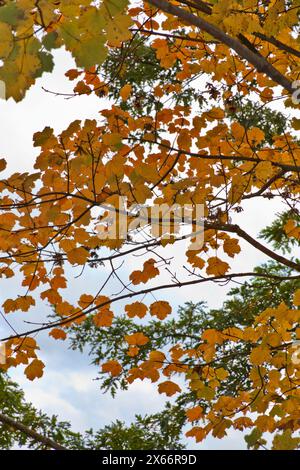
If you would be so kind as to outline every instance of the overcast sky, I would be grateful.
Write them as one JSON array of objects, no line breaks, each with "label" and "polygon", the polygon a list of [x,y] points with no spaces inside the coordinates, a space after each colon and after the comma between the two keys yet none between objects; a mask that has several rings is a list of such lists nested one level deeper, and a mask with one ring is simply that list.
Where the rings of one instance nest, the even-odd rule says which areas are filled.
[{"label": "overcast sky", "polygon": [[[97,373],[96,367],[90,365],[90,357],[66,349],[68,345],[48,339],[47,333],[39,336],[38,340],[42,347],[41,357],[47,365],[42,379],[30,382],[25,379],[21,368],[11,372],[11,376],[18,381],[25,391],[27,399],[37,407],[50,414],[58,414],[61,420],[71,420],[74,430],[83,430],[92,427],[99,428],[117,418],[130,423],[136,413],[142,414],[156,412],[162,408],[164,399],[157,393],[156,386],[146,382],[135,382],[127,392],[120,392],[115,399],[101,393],[98,382],[94,380]],[[25,99],[16,105],[11,99],[7,102],[0,100],[1,137],[0,142],[0,157],[8,159],[7,173],[31,170],[38,151],[32,147],[32,136],[34,132],[42,130],[47,124],[60,132],[74,119],[98,118],[103,102],[94,97],[80,97],[67,100],[44,92],[41,85],[50,90],[62,92],[72,91],[72,86],[64,76],[64,72],[73,66],[71,59],[65,52],[59,51],[56,55],[55,73],[44,75],[28,93]],[[169,300],[175,309],[188,300],[198,301],[205,300],[210,307],[220,307],[225,296],[226,288],[213,285],[203,285],[160,294],[160,298]],[[274,213],[281,209],[274,202],[261,200],[257,203],[249,202],[244,204],[245,212],[236,219],[250,234],[256,235],[260,229],[273,220]],[[78,298],[78,293],[95,293],[105,273],[90,270],[82,278],[71,280],[69,295]],[[261,254],[245,242],[241,243],[244,253],[231,263],[234,271],[249,270],[265,260]],[[245,447],[241,433],[230,431],[228,438],[220,440],[210,438],[196,448],[215,449],[229,448],[236,449]],[[16,294],[16,279],[1,282],[1,304],[10,294],[13,298]],[[39,303],[32,319],[45,315],[45,305]],[[11,316],[12,322],[21,329],[26,328],[21,317]],[[185,263],[184,251],[176,252],[178,267]],[[8,331],[4,323],[0,328],[1,336]],[[160,282],[168,281],[167,275],[163,273]],[[188,439],[188,448],[194,448],[193,441]],[[114,280],[109,289],[117,288]],[[123,306],[118,306],[115,311],[121,311]],[[104,293],[110,295],[109,290]]]}]

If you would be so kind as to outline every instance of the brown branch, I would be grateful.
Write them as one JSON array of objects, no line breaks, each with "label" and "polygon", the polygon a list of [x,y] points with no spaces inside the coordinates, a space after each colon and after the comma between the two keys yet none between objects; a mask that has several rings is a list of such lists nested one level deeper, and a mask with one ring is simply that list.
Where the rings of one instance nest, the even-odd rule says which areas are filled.
[{"label": "brown branch", "polygon": [[155,36],[165,37],[169,39],[177,39],[186,41],[191,42],[210,44],[219,44],[219,41],[209,41],[199,38],[195,38],[187,36],[175,34],[169,34],[162,32],[144,29],[138,28],[131,28],[130,31],[135,32],[137,31],[141,33],[146,34],[150,36],[154,35]]},{"label": "brown branch", "polygon": [[258,72],[264,73],[275,82],[291,93],[293,93],[292,83],[285,77],[263,57],[250,50],[237,39],[233,38],[213,24],[200,17],[196,16],[189,12],[179,7],[169,3],[167,0],[148,0],[149,4],[154,6],[167,13],[173,15],[187,23],[198,27],[233,50],[242,58],[246,60],[255,67]]},{"label": "brown branch", "polygon": [[248,195],[244,195],[242,198],[242,200],[248,199],[262,195],[275,181],[285,175],[285,174],[287,170],[283,169],[272,177],[257,191]]},{"label": "brown branch", "polygon": [[300,51],[297,50],[283,43],[272,36],[273,37],[269,37],[261,33],[257,32],[254,33],[254,35],[259,38],[276,46],[278,49],[283,50],[297,57],[300,57]]},{"label": "brown branch", "polygon": [[[256,37],[272,44],[281,50],[288,52],[288,53],[297,57],[300,57],[300,51],[299,51],[292,47],[287,45],[281,41],[280,41],[273,36],[270,37],[262,33],[258,32],[251,33]],[[212,15],[212,9],[209,5],[204,2],[200,0],[194,0],[194,2],[190,2],[189,0],[179,0],[184,4],[190,6],[195,9],[208,15]],[[253,45],[241,34],[239,34],[239,37],[244,44],[250,49],[254,52],[259,53],[255,49],[254,45]]]},{"label": "brown branch", "polygon": [[231,224],[224,224],[224,225],[217,223],[205,223],[205,229],[212,229],[225,231],[235,233],[252,245],[254,247],[271,258],[286,266],[291,268],[297,271],[300,271],[300,265],[278,254],[256,240],[252,237],[246,232],[237,225]]},{"label": "brown branch", "polygon": [[[209,154],[211,155],[202,154],[194,152],[190,152],[186,150],[181,150],[176,147],[168,145],[162,142],[154,142],[159,146],[166,148],[175,152],[181,151],[181,153],[192,157],[205,159],[210,160],[218,160],[247,161],[256,163],[260,163],[266,161],[258,158],[249,157],[241,155],[242,156],[236,155],[223,155],[219,154],[215,155]],[[282,169],[286,171],[300,172],[300,165],[294,165],[284,164],[277,162],[269,162],[274,166]],[[153,143],[153,141],[141,140],[142,143]],[[139,138],[135,140],[140,140]]]},{"label": "brown branch", "polygon": [[39,332],[48,330],[51,328],[67,325],[74,321],[98,310],[101,308],[119,301],[130,299],[134,297],[151,293],[161,290],[184,287],[209,282],[216,282],[226,280],[230,281],[235,278],[248,277],[260,277],[275,280],[279,282],[289,280],[287,281],[300,279],[300,275],[292,276],[279,276],[266,273],[246,272],[248,273],[237,273],[227,274],[205,278],[198,278],[190,281],[180,282],[169,284],[161,285],[140,290],[141,291],[127,293],[106,301],[100,304],[90,308],[84,312],[81,308],[80,312],[76,312],[61,320],[50,322],[47,324],[25,332],[3,338],[0,339],[0,341],[8,341],[17,338],[26,337]]},{"label": "brown branch", "polygon": [[0,421],[4,424],[14,428],[16,430],[21,432],[25,434],[29,437],[43,444],[49,448],[57,450],[66,450],[68,449],[49,438],[40,434],[34,430],[17,421],[6,415],[0,413]]}]

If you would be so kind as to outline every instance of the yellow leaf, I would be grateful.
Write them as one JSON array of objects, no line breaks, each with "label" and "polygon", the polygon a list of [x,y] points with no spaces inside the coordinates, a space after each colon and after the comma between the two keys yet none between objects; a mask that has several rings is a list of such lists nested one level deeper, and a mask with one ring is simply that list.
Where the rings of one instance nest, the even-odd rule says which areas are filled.
[{"label": "yellow leaf", "polygon": [[284,229],[288,237],[300,238],[300,228],[299,224],[298,227],[296,223],[294,220],[290,219],[289,219],[284,226]]},{"label": "yellow leaf", "polygon": [[210,344],[215,344],[219,343],[222,344],[223,340],[222,334],[216,330],[214,329],[208,329],[204,331],[202,335],[202,339],[206,341]]},{"label": "yellow leaf", "polygon": [[130,335],[126,335],[125,338],[125,339],[129,345],[140,345],[138,346],[144,345],[149,342],[149,338],[142,333],[138,333],[140,332]]},{"label": "yellow leaf", "polygon": [[36,378],[39,378],[43,376],[43,370],[45,366],[43,362],[37,359],[34,359],[26,368],[24,372],[27,378],[32,381],[33,380]]},{"label": "yellow leaf", "polygon": [[228,377],[229,373],[228,371],[227,371],[223,368],[218,368],[220,369],[216,369],[215,372],[218,379],[222,381],[223,380],[224,380]]},{"label": "yellow leaf", "polygon": [[228,256],[233,257],[242,250],[240,248],[238,239],[230,238],[224,241],[223,247],[224,251]]},{"label": "yellow leaf", "polygon": [[67,257],[69,262],[74,265],[76,264],[83,265],[87,260],[89,256],[89,251],[82,247],[78,247],[80,248],[75,248],[70,251],[67,253]]},{"label": "yellow leaf", "polygon": [[172,311],[172,309],[170,305],[167,301],[159,301],[152,303],[150,307],[150,314],[153,316],[155,316],[161,320],[165,319]]},{"label": "yellow leaf", "polygon": [[255,127],[247,131],[247,137],[250,143],[256,145],[260,143],[264,140],[265,136],[264,132],[260,129],[256,127]]},{"label": "yellow leaf", "polygon": [[146,315],[147,311],[147,306],[144,304],[140,302],[135,302],[131,304],[125,306],[125,310],[129,318],[132,318],[136,316],[140,318],[142,318]]},{"label": "yellow leaf", "polygon": [[64,330],[57,328],[55,328],[50,331],[49,336],[52,336],[54,339],[65,340],[67,336]]},{"label": "yellow leaf", "polygon": [[196,406],[188,410],[186,410],[186,415],[189,421],[193,421],[198,420],[203,416],[203,408],[200,406]]},{"label": "yellow leaf", "polygon": [[129,84],[127,84],[123,86],[120,91],[120,95],[123,101],[129,100],[128,99],[130,95],[132,90],[132,86]]},{"label": "yellow leaf", "polygon": [[235,175],[232,177],[232,181],[230,190],[228,194],[228,200],[231,204],[235,204],[240,202],[249,184],[249,178],[246,178],[241,175]]},{"label": "yellow leaf", "polygon": [[159,384],[158,389],[160,394],[165,393],[167,396],[171,396],[175,394],[176,393],[181,391],[181,389],[178,384],[175,383],[171,381],[166,381]]},{"label": "yellow leaf", "polygon": [[295,306],[300,306],[300,289],[299,289],[295,292],[293,302]]},{"label": "yellow leaf", "polygon": [[121,14],[117,14],[113,20],[108,23],[107,30],[107,34],[108,40],[110,45],[115,46],[119,46],[123,42],[128,40],[131,38],[132,34],[129,28],[132,24],[131,17],[126,15]]},{"label": "yellow leaf", "polygon": [[122,371],[122,367],[117,360],[110,360],[102,365],[102,372],[106,373],[110,373],[113,377],[120,375],[121,371]]},{"label": "yellow leaf", "polygon": [[252,364],[257,365],[261,365],[265,362],[269,361],[271,357],[270,354],[269,350],[266,349],[261,347],[262,346],[257,346],[259,347],[254,348],[251,353],[250,356],[250,360]]},{"label": "yellow leaf", "polygon": [[208,259],[208,266],[206,269],[207,274],[211,275],[220,276],[224,275],[229,269],[230,267],[228,263],[222,261],[217,257],[212,257]]}]

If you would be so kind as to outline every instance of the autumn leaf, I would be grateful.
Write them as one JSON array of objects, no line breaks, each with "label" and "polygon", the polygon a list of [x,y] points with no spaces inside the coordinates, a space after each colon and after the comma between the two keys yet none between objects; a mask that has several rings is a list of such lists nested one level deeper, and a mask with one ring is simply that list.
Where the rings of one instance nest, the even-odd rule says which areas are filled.
[{"label": "autumn leaf", "polygon": [[145,283],[149,280],[159,275],[159,269],[154,266],[156,262],[155,260],[151,258],[145,262],[144,261],[143,270],[141,271],[137,270],[132,272],[130,276],[129,277],[132,283],[132,284],[137,285],[141,283]]},{"label": "autumn leaf", "polygon": [[120,95],[123,101],[127,101],[130,95],[132,90],[132,86],[129,84],[127,84],[123,86],[120,91]]},{"label": "autumn leaf", "polygon": [[293,450],[298,447],[298,446],[300,442],[300,438],[296,437],[292,437],[292,433],[291,430],[287,430],[282,433],[283,434],[278,434],[274,436],[273,443],[273,449],[276,450]]},{"label": "autumn leaf", "polygon": [[137,356],[140,350],[137,346],[131,345],[128,350],[127,353],[128,356],[133,357]]},{"label": "autumn leaf", "polygon": [[156,316],[158,319],[162,320],[166,318],[172,311],[172,309],[170,305],[167,301],[158,301],[153,303],[152,303],[150,307],[150,313],[152,316]]},{"label": "autumn leaf", "polygon": [[114,316],[113,312],[106,308],[102,309],[100,309],[100,311],[93,316],[93,321],[96,327],[110,327],[112,324]]},{"label": "autumn leaf", "polygon": [[125,310],[129,318],[133,318],[136,316],[140,318],[143,318],[146,314],[148,309],[146,305],[140,302],[135,302],[131,304],[125,306]]},{"label": "autumn leaf", "polygon": [[149,361],[154,362],[154,363],[157,362],[160,366],[165,362],[166,358],[165,354],[163,352],[159,351],[151,351],[149,355]]},{"label": "autumn leaf", "polygon": [[225,253],[232,258],[241,251],[241,249],[239,245],[239,241],[237,239],[229,238],[224,241],[223,248]]},{"label": "autumn leaf", "polygon": [[220,343],[220,345],[223,341],[223,338],[221,333],[218,331],[214,329],[207,329],[203,332],[202,337],[202,339],[210,344],[215,344]]},{"label": "autumn leaf", "polygon": [[211,275],[220,276],[224,275],[229,269],[230,267],[228,263],[224,262],[217,257],[212,257],[208,259],[208,266],[206,269],[207,274]]},{"label": "autumn leaf", "polygon": [[133,345],[134,346],[136,345],[141,346],[146,344],[149,342],[149,338],[142,333],[138,333],[140,332],[130,335],[126,335],[125,338],[125,339],[129,345]]},{"label": "autumn leaf", "polygon": [[186,415],[189,421],[194,421],[198,420],[203,417],[203,409],[200,405],[196,406],[187,410],[186,411]]},{"label": "autumn leaf", "polygon": [[206,433],[204,429],[200,427],[196,426],[197,427],[194,427],[190,430],[185,433],[186,437],[194,437],[197,443],[202,441],[206,436]]},{"label": "autumn leaf", "polygon": [[7,164],[5,159],[0,159],[0,171],[2,171],[6,168]]},{"label": "autumn leaf", "polygon": [[94,300],[94,296],[86,294],[82,294],[78,302],[79,306],[83,309],[90,307],[93,303],[95,299]]},{"label": "autumn leaf", "polygon": [[289,219],[284,226],[284,229],[288,237],[291,237],[300,238],[300,226],[297,226],[296,222],[294,220],[290,219]]},{"label": "autumn leaf", "polygon": [[82,247],[78,247],[80,248],[75,248],[68,252],[67,255],[68,260],[72,265],[77,264],[81,265],[85,264],[89,256],[89,252],[84,248]]},{"label": "autumn leaf", "polygon": [[27,378],[32,381],[36,378],[39,378],[43,376],[43,370],[45,366],[43,362],[37,359],[35,359],[26,367],[24,372]]},{"label": "autumn leaf", "polygon": [[114,377],[119,376],[122,371],[122,367],[117,360],[111,360],[103,364],[102,365],[102,372],[105,373],[109,373]]},{"label": "autumn leaf", "polygon": [[53,328],[49,333],[49,336],[51,336],[55,339],[60,340],[65,340],[67,336],[65,331],[61,329],[57,328]]},{"label": "autumn leaf", "polygon": [[300,289],[299,289],[295,292],[294,297],[294,305],[296,306],[300,306]]},{"label": "autumn leaf", "polygon": [[171,381],[166,381],[159,384],[158,389],[159,393],[163,393],[167,395],[167,396],[171,396],[181,391],[181,389],[178,384],[175,383]]},{"label": "autumn leaf", "polygon": [[260,365],[270,360],[270,351],[260,346],[258,346],[251,351],[250,357],[250,361],[255,365]]}]

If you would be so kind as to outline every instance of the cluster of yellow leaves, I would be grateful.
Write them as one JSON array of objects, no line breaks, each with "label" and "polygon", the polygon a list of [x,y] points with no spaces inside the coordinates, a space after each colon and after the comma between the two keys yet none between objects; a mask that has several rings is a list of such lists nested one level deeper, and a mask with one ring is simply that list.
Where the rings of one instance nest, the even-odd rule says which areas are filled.
[{"label": "cluster of yellow leaves", "polygon": [[113,376],[117,376],[121,373],[122,369],[122,367],[119,363],[118,361],[112,360],[102,365],[102,372],[106,373],[110,373]]},{"label": "cluster of yellow leaves", "polygon": [[297,224],[295,220],[290,220],[292,219],[288,220],[284,227],[285,232],[288,237],[293,237],[297,239],[300,239],[300,226],[298,225]]},{"label": "cluster of yellow leaves", "polygon": [[154,266],[156,262],[156,260],[152,258],[144,262],[143,269],[142,271],[138,270],[133,271],[130,276],[130,281],[131,279],[132,284],[137,285],[141,283],[146,283],[151,279],[159,275],[159,269]]},{"label": "cluster of yellow leaves", "polygon": [[[128,4],[127,0],[118,1],[104,0],[97,7],[92,0],[86,0],[70,2],[68,0],[52,1],[18,0],[7,2],[0,7],[0,58],[3,64],[0,68],[0,79],[4,81],[6,85],[7,98],[12,97],[17,101],[21,100],[27,90],[43,72],[50,72],[53,68],[52,50],[63,46],[72,53],[78,67],[89,68],[103,63],[107,55],[107,39],[110,46],[118,47],[124,41],[130,39],[131,35],[129,29],[132,24],[131,16],[125,13]],[[78,93],[83,91],[78,87]]]},{"label": "cluster of yellow leaves", "polygon": [[10,367],[15,367],[21,364],[26,365],[24,372],[27,378],[32,381],[34,379],[42,377],[43,373],[43,370],[45,366],[43,362],[37,358],[36,350],[39,349],[36,342],[33,338],[29,337],[23,338],[10,340],[6,342],[6,363],[1,365],[2,369],[6,370]]},{"label": "cluster of yellow leaves", "polygon": [[[195,438],[198,443],[211,433],[214,437],[223,438],[230,428],[241,430],[252,430],[254,437],[256,432],[261,434],[266,432],[274,434],[273,449],[287,449],[297,447],[299,442],[292,434],[300,429],[299,414],[300,390],[300,359],[296,362],[293,343],[300,338],[300,310],[296,308],[289,309],[283,302],[276,308],[268,308],[257,317],[254,325],[243,328],[230,327],[222,331],[211,329],[204,331],[199,339],[199,346],[195,349],[183,350],[179,344],[171,347],[168,355],[161,351],[151,351],[147,360],[129,370],[128,381],[149,379],[153,382],[159,381],[158,388],[159,393],[165,394],[169,397],[181,392],[183,387],[170,378],[176,375],[185,379],[199,404],[186,410],[187,419],[194,425],[185,435]],[[216,350],[221,347],[226,358],[226,347],[229,343],[244,346],[236,349],[236,354],[246,354],[251,364],[248,379],[251,385],[247,391],[238,390],[234,396],[217,395],[216,392],[224,380],[228,379],[228,372],[216,362]],[[146,344],[149,340],[141,332],[126,337],[127,343],[133,346]],[[294,294],[294,307],[300,306],[300,288]],[[138,349],[133,355],[138,356]]]}]

